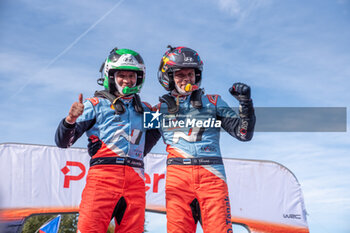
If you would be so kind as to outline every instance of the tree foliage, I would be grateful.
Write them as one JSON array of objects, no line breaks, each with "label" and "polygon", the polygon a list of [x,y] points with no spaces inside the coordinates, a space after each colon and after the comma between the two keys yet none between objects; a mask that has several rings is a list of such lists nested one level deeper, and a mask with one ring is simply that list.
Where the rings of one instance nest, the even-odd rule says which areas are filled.
[{"label": "tree foliage", "polygon": [[[22,233],[34,233],[44,224],[51,219],[52,219],[58,215],[54,215],[44,214],[42,215],[34,215],[28,218],[25,223],[22,229]],[[77,228],[77,226],[78,214],[61,214],[62,217],[61,220],[58,233],[75,233]]]},{"label": "tree foliage", "polygon": [[[58,215],[45,214],[41,214],[43,215],[35,215],[31,216],[26,220],[24,225],[22,229],[22,233],[34,233],[44,224],[51,219],[55,218]],[[62,217],[61,220],[58,233],[75,233],[77,230],[78,214],[61,214]],[[108,228],[107,233],[114,233],[115,225],[111,223]],[[146,229],[145,232],[147,232]]]}]

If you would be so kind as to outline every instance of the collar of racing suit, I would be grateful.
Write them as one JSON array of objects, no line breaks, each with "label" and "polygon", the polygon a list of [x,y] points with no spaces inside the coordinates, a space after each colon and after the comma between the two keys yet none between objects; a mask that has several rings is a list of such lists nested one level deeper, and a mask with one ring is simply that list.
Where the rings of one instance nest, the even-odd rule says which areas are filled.
[{"label": "collar of racing suit", "polygon": [[187,98],[187,97],[191,96],[189,95],[193,93],[191,92],[187,93],[187,95],[183,95],[178,93],[178,92],[174,90],[171,92],[171,96],[172,96],[176,99],[177,103],[180,102],[184,102]]},{"label": "collar of racing suit", "polygon": [[128,104],[132,102],[133,98],[133,96],[130,96],[126,97],[120,97],[120,99],[124,104]]},{"label": "collar of racing suit", "polygon": [[101,91],[96,91],[95,93],[95,97],[100,97],[108,99],[112,104],[113,107],[117,115],[123,114],[125,111],[125,106],[123,105],[127,104],[132,103],[133,106],[136,112],[143,114],[143,107],[140,98],[138,94],[134,94],[129,96],[116,96],[105,90]]},{"label": "collar of racing suit", "polygon": [[168,108],[168,112],[172,114],[176,114],[179,110],[179,105],[187,100],[189,96],[191,105],[195,108],[198,109],[202,108],[202,95],[204,94],[204,90],[202,89],[198,89],[196,90],[191,92],[191,95],[180,95],[176,92],[173,91],[160,97],[159,99],[161,103],[165,103],[166,104]]}]

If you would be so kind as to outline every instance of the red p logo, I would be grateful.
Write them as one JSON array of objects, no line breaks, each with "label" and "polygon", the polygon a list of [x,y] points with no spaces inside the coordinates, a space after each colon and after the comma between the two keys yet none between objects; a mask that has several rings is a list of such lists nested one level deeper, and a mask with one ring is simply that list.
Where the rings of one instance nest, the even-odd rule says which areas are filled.
[{"label": "red p logo", "polygon": [[[65,176],[64,181],[64,188],[69,188],[70,182],[72,180],[79,180],[83,178],[85,176],[86,170],[85,166],[82,163],[73,161],[66,161],[66,166],[63,168],[61,170]],[[79,175],[75,176],[69,175],[65,175],[71,170],[67,167],[69,166],[75,166],[80,168],[81,172]]]}]

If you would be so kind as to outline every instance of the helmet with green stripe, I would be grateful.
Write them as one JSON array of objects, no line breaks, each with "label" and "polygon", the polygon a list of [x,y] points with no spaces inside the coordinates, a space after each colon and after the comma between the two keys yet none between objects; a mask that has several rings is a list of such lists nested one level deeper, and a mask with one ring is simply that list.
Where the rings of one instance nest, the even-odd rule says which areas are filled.
[{"label": "helmet with green stripe", "polygon": [[[104,86],[106,90],[113,94],[116,92],[121,95],[127,95],[134,94],[140,92],[143,83],[145,78],[145,67],[144,62],[140,54],[132,50],[128,49],[122,49],[114,48],[100,68],[101,77],[98,81],[99,84]],[[136,83],[134,87],[126,87],[122,88],[115,82],[114,73],[120,70],[127,71],[135,71],[137,75]]]}]

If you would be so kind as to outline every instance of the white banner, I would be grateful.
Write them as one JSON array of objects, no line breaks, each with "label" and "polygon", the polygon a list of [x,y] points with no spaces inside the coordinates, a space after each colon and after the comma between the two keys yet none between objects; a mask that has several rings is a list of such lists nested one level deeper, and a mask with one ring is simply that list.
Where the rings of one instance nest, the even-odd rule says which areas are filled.
[{"label": "white banner", "polygon": [[[90,158],[86,149],[73,148],[69,149],[62,149],[51,146],[12,144],[0,144],[0,178],[1,182],[0,193],[0,207],[2,211],[2,218],[8,221],[23,218],[33,213],[66,212],[77,212],[81,197],[81,193],[84,186]],[[232,221],[238,223],[246,225],[252,232],[309,232],[306,219],[306,213],[301,188],[295,176],[286,168],[274,162],[232,159],[224,159],[230,197]],[[146,209],[154,211],[165,211],[165,190],[166,154],[148,154],[145,159],[146,195]]]}]

